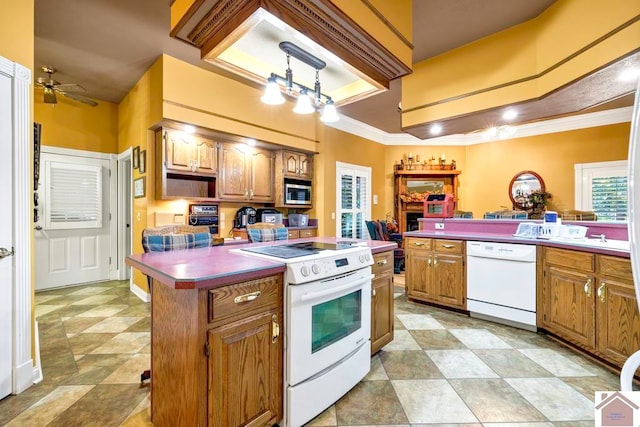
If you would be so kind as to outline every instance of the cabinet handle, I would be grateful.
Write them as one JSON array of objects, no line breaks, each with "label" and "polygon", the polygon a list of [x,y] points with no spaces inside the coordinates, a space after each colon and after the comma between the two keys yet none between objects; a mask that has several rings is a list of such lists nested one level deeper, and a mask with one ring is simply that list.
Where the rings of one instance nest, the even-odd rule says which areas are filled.
[{"label": "cabinet handle", "polygon": [[375,299],[376,295],[376,291],[373,287],[372,289],[372,295]]},{"label": "cabinet handle", "polygon": [[606,286],[605,282],[601,282],[601,283],[597,291],[597,295],[602,303],[605,303],[606,301]]},{"label": "cabinet handle", "polygon": [[250,189],[249,192],[249,199],[253,199],[254,195],[254,193],[253,189]]},{"label": "cabinet handle", "polygon": [[248,199],[248,191],[249,190],[245,189],[244,194],[244,198],[247,199]]},{"label": "cabinet handle", "polygon": [[272,315],[272,343],[276,343],[277,340],[280,334],[280,328],[277,315],[273,314],[275,315]]},{"label": "cabinet handle", "polygon": [[585,284],[584,286],[584,290],[585,294],[589,297],[591,297],[592,293],[591,282],[592,284],[592,280],[590,277]]},{"label": "cabinet handle", "polygon": [[424,246],[424,242],[414,242],[414,245],[417,246]]},{"label": "cabinet handle", "polygon": [[442,247],[446,249],[449,249],[454,248],[454,245],[452,244],[442,244]]},{"label": "cabinet handle", "polygon": [[254,292],[238,296],[234,298],[234,303],[239,304],[245,302],[252,301],[256,299],[261,295],[261,291],[256,291]]},{"label": "cabinet handle", "polygon": [[382,259],[384,260],[377,261],[377,265],[381,265],[380,266],[388,264],[387,263],[387,259]]},{"label": "cabinet handle", "polygon": [[437,256],[434,256],[434,259],[433,264],[435,268],[437,265],[437,260],[438,262]]}]

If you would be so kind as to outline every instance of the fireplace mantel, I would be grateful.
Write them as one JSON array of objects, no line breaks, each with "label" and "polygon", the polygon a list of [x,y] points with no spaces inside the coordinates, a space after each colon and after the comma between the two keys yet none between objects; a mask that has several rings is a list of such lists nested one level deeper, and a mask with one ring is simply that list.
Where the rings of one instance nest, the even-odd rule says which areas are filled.
[{"label": "fireplace mantel", "polygon": [[412,217],[418,212],[423,212],[423,203],[420,201],[407,201],[402,199],[409,193],[407,189],[407,182],[421,180],[439,182],[443,183],[443,189],[442,193],[452,194],[454,199],[454,210],[458,202],[458,175],[462,172],[459,170],[454,170],[446,169],[442,170],[436,169],[421,169],[419,170],[396,170],[394,173],[394,190],[395,196],[394,201],[395,217],[398,222],[399,228],[401,232],[408,231],[407,214],[410,213]]}]

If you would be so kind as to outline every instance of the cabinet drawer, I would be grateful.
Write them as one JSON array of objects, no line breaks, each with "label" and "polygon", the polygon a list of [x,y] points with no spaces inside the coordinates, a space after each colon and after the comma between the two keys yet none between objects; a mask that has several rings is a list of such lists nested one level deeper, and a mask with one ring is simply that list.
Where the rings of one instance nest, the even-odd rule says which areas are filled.
[{"label": "cabinet drawer", "polygon": [[264,278],[250,281],[209,290],[208,297],[209,308],[208,313],[209,322],[216,321],[228,317],[241,315],[245,316],[251,312],[257,310],[273,305],[277,305],[281,299],[281,291],[282,285],[280,276],[271,276]]},{"label": "cabinet drawer", "polygon": [[300,235],[299,230],[288,230],[288,239],[296,239],[300,238]]},{"label": "cabinet drawer", "polygon": [[385,252],[378,253],[373,255],[373,259],[372,272],[377,276],[382,273],[387,271],[392,270],[394,261],[393,256],[393,251],[389,251]]},{"label": "cabinet drawer", "polygon": [[420,238],[412,238],[410,237],[405,239],[405,249],[410,250],[432,250],[432,239]]},{"label": "cabinet drawer", "polygon": [[449,253],[462,254],[464,246],[462,241],[458,241],[446,240],[434,239],[434,251],[442,253]]},{"label": "cabinet drawer", "polygon": [[569,250],[553,248],[545,248],[545,263],[558,265],[590,272],[595,271],[595,258],[594,254]]},{"label": "cabinet drawer", "polygon": [[317,230],[315,229],[305,229],[303,230],[299,230],[299,234],[300,238],[314,237],[317,236]]},{"label": "cabinet drawer", "polygon": [[597,255],[597,260],[598,272],[599,274],[618,278],[630,281],[633,281],[631,263],[629,259],[615,257],[602,255]]}]

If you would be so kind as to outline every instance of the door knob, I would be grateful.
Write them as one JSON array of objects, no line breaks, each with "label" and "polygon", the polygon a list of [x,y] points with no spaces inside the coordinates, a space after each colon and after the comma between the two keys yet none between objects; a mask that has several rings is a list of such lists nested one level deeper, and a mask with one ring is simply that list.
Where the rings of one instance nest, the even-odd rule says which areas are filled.
[{"label": "door knob", "polygon": [[0,248],[0,259],[2,259],[8,256],[10,256],[14,255],[15,252],[13,247],[12,247],[10,252],[8,249],[4,248]]},{"label": "door knob", "polygon": [[42,230],[42,226],[38,225],[34,227],[36,229],[34,230],[40,231]]}]

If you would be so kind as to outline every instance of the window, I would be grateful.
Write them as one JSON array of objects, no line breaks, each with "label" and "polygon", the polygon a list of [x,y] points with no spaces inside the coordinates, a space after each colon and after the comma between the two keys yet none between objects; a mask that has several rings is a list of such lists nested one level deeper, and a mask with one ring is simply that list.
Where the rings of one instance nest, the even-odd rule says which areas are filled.
[{"label": "window", "polygon": [[628,191],[628,161],[624,161],[617,161],[579,164],[575,164],[575,201],[576,209],[583,210],[591,210],[595,212],[598,220],[609,221],[627,221]]},{"label": "window", "polygon": [[339,162],[336,162],[337,190],[337,201],[336,201],[338,220],[336,224],[336,236],[347,238],[358,238],[362,239],[367,237],[365,221],[371,219],[371,168]]},{"label": "window", "polygon": [[67,163],[46,159],[44,163],[45,183],[46,187],[44,216],[46,229],[102,228],[102,180],[101,167],[97,166]]}]

